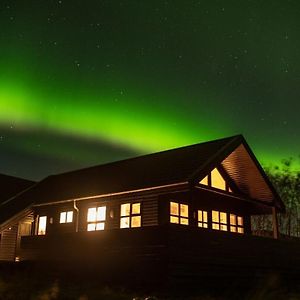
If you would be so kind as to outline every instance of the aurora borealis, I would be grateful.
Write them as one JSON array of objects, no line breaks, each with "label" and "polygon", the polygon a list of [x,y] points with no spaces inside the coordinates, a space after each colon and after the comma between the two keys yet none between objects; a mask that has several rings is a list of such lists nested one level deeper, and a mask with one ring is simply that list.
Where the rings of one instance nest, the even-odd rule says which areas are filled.
[{"label": "aurora borealis", "polygon": [[265,164],[278,164],[282,158],[297,157],[300,153],[300,123],[299,118],[300,102],[300,41],[298,32],[300,27],[300,4],[296,1],[187,1],[20,1],[0,1],[0,172],[32,179],[39,179],[50,174],[133,156],[242,133],[261,162]]}]

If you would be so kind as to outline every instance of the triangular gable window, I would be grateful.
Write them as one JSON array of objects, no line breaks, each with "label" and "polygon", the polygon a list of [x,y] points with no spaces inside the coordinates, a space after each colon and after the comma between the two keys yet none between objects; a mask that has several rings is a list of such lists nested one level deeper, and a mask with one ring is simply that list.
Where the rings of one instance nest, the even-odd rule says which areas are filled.
[{"label": "triangular gable window", "polygon": [[214,188],[230,192],[232,192],[231,188],[230,188],[221,174],[217,168],[214,168],[210,173],[199,182],[199,184],[210,186]]}]

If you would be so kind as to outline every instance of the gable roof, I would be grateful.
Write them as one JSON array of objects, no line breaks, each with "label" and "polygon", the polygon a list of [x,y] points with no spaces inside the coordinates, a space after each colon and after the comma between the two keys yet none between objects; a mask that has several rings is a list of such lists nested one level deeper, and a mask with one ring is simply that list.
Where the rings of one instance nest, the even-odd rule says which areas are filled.
[{"label": "gable roof", "polygon": [[[35,205],[40,205],[69,200],[86,198],[139,190],[182,183],[189,184],[194,184],[210,170],[223,161],[240,145],[246,143],[242,135],[225,138],[169,150],[115,162],[70,172],[51,176],[48,177],[24,193],[18,196],[19,200],[25,203],[34,202]],[[271,185],[266,179],[264,174],[254,156],[251,159],[255,165],[256,178],[262,178],[265,183],[262,188],[271,191],[269,197],[265,199],[257,197],[259,193],[248,194],[249,198],[253,198],[260,201],[266,201],[270,203],[274,203],[280,208],[282,204],[278,195]],[[241,185],[250,184],[248,178]],[[239,165],[236,165],[237,170],[233,172],[238,172]],[[244,190],[246,194],[249,190]]]},{"label": "gable roof", "polygon": [[23,209],[29,205],[22,198],[18,198],[18,195],[27,190],[36,183],[35,182],[28,180],[11,176],[0,174],[0,224],[1,224],[12,217],[16,214],[23,210]]}]

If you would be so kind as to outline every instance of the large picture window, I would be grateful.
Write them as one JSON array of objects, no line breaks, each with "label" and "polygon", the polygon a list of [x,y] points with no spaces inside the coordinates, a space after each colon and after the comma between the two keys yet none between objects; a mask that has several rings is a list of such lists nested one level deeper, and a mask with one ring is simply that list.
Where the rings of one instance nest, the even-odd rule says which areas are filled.
[{"label": "large picture window", "polygon": [[60,221],[61,225],[63,223],[69,223],[73,222],[73,211],[64,211],[66,212],[61,212],[60,215]]},{"label": "large picture window", "polygon": [[106,211],[106,206],[100,206],[96,207],[92,207],[88,209],[87,218],[87,231],[92,231],[103,230],[105,229]]},{"label": "large picture window", "polygon": [[178,224],[187,225],[189,224],[188,213],[188,205],[186,204],[180,204],[176,202],[170,202],[170,223]]},{"label": "large picture window", "polygon": [[141,227],[141,203],[124,203],[126,204],[121,204],[120,221],[120,228],[128,228]]},{"label": "large picture window", "polygon": [[45,235],[46,233],[47,220],[47,216],[40,216],[38,219],[38,229],[37,234],[40,235]]},{"label": "large picture window", "polygon": [[235,232],[243,234],[244,232],[244,226],[243,217],[235,215],[236,214],[230,214],[230,230],[231,232]]},{"label": "large picture window", "polygon": [[227,231],[227,213],[213,210],[212,213],[212,229],[217,230]]}]

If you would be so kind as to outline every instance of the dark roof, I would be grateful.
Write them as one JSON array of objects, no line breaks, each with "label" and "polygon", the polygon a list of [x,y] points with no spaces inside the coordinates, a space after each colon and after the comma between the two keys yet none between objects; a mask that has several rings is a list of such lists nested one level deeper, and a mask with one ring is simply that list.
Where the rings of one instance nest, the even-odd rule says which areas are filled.
[{"label": "dark roof", "polygon": [[29,180],[19,178],[7,175],[1,174],[0,175],[0,205],[4,202],[18,193],[30,187],[35,182],[33,182]]},{"label": "dark roof", "polygon": [[115,162],[70,172],[51,176],[48,177],[18,197],[23,203],[28,203],[32,202],[36,205],[97,196],[117,193],[167,185],[178,183],[192,183],[195,178],[204,177],[208,171],[220,163],[235,149],[243,143],[246,143],[242,135],[230,137],[169,150]]},{"label": "dark roof", "polygon": [[5,221],[21,211],[28,206],[28,204],[25,199],[16,197],[16,196],[25,191],[35,184],[33,181],[28,180],[11,176],[0,174],[0,191],[1,189],[0,198],[0,225]]}]

